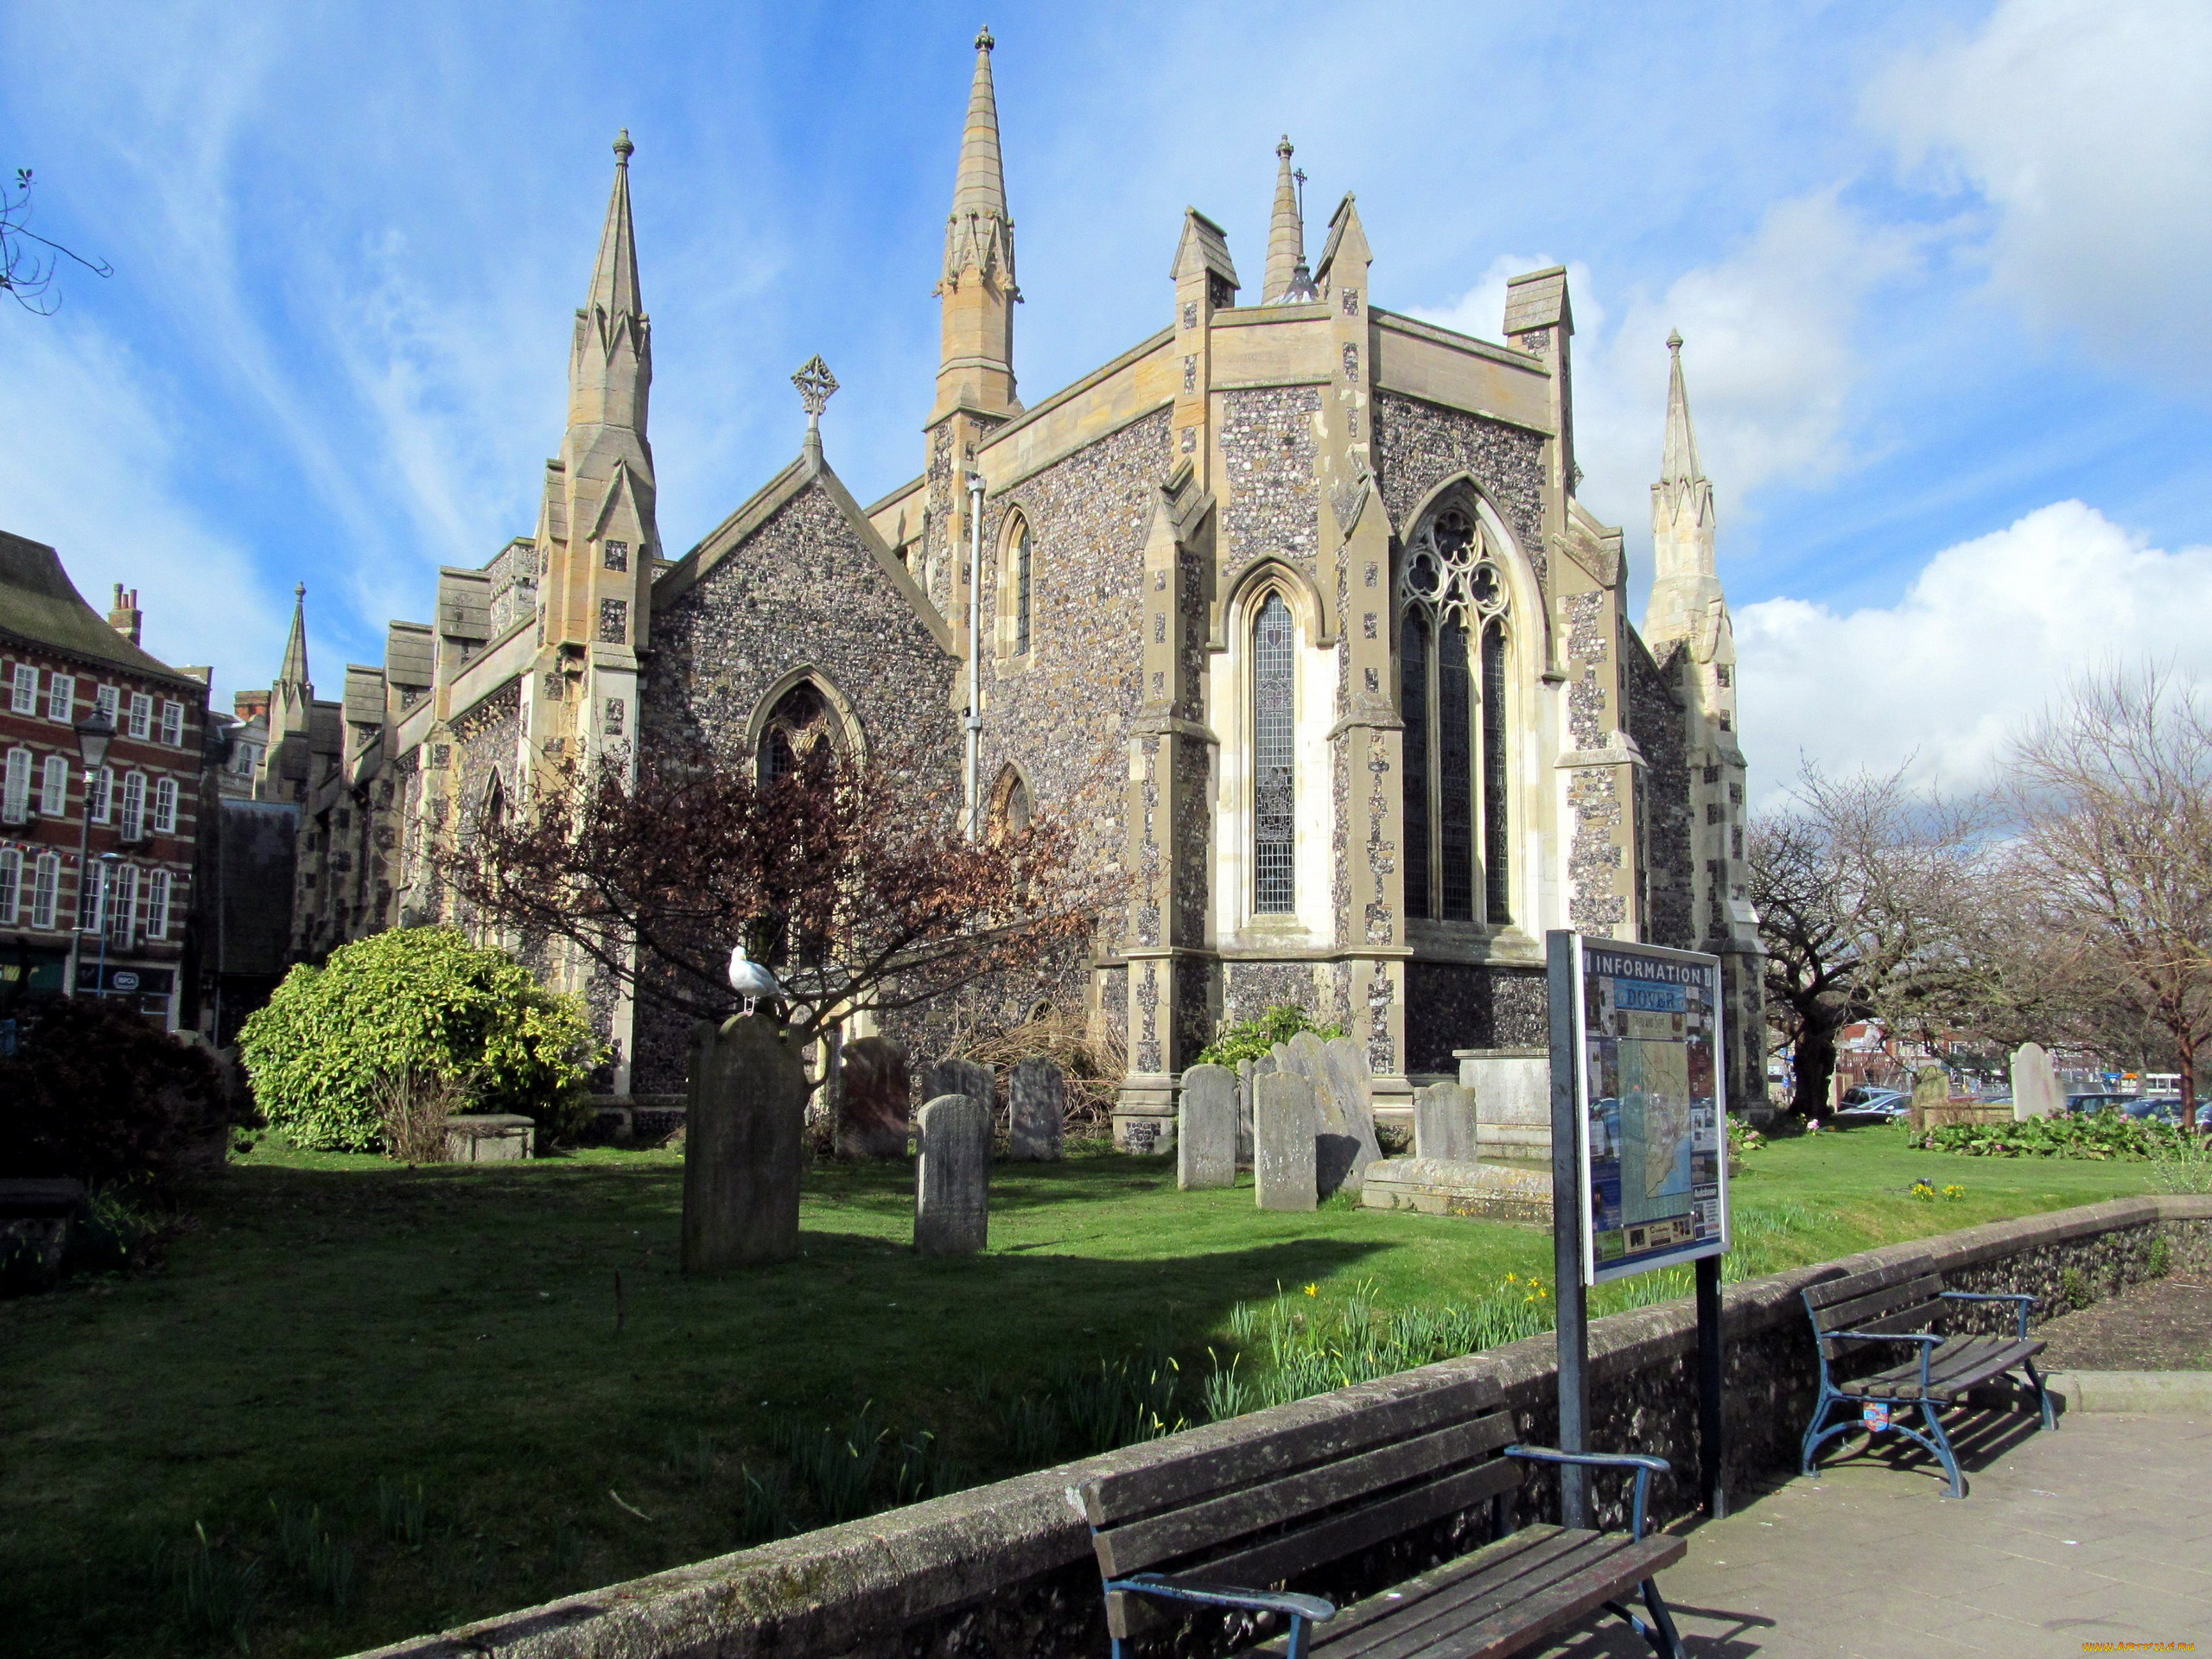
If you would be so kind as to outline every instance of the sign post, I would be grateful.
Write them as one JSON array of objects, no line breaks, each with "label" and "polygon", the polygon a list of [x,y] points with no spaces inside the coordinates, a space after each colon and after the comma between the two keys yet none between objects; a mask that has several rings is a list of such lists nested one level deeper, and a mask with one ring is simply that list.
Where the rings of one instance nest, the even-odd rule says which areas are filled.
[{"label": "sign post", "polygon": [[[1586,1451],[1586,1286],[1662,1268],[1694,1263],[1697,1287],[1700,1491],[1712,1516],[1726,1512],[1721,1482],[1723,1442],[1720,1261],[1728,1246],[1725,1075],[1719,962],[1711,956],[1554,931],[1548,934],[1561,1450]],[[1586,1525],[1586,1503],[1579,1487],[1563,1494],[1563,1525]]]}]

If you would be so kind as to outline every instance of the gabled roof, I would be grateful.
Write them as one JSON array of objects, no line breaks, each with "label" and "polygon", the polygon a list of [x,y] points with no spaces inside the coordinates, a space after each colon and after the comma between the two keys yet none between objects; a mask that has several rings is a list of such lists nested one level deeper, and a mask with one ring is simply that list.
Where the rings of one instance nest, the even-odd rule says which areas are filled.
[{"label": "gabled roof", "polygon": [[135,673],[207,690],[201,683],[155,658],[124,638],[82,598],[67,575],[54,547],[0,531],[0,634]]},{"label": "gabled roof", "polygon": [[899,590],[949,658],[961,655],[953,631],[874,528],[855,499],[818,452],[803,453],[654,582],[652,607],[657,614],[741,549],[774,513],[811,486],[820,485],[867,550],[883,575]]}]

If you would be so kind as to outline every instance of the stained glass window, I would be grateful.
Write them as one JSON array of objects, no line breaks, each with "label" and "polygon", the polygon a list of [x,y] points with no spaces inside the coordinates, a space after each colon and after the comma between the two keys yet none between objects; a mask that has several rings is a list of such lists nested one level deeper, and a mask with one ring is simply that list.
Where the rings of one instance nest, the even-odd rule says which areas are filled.
[{"label": "stained glass window", "polygon": [[1293,618],[1280,593],[1271,593],[1261,607],[1254,632],[1255,911],[1258,913],[1289,913],[1294,910],[1294,648]]},{"label": "stained glass window", "polygon": [[1485,898],[1488,918],[1495,925],[1510,921],[1509,795],[1507,733],[1508,693],[1506,673],[1507,643],[1503,622],[1491,622],[1483,634],[1482,654]]},{"label": "stained glass window", "polygon": [[1417,613],[1408,613],[1401,641],[1401,700],[1403,721],[1404,855],[1405,904],[1409,915],[1426,918],[1431,914],[1428,675],[1429,671],[1429,631],[1426,618]]},{"label": "stained glass window", "polygon": [[1014,541],[1015,655],[1028,653],[1031,640],[1032,554],[1030,533],[1025,522],[1018,526]]},{"label": "stained glass window", "polygon": [[1447,619],[1439,627],[1437,658],[1438,703],[1438,795],[1442,918],[1452,920],[1473,920],[1473,795],[1471,684],[1466,632],[1456,620]]}]

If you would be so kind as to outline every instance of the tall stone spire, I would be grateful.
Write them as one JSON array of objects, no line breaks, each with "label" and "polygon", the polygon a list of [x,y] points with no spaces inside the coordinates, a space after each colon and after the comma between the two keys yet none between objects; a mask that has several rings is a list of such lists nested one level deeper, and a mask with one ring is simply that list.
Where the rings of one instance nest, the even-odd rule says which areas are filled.
[{"label": "tall stone spire", "polygon": [[296,584],[295,611],[280,671],[271,690],[269,723],[272,742],[289,732],[305,732],[310,726],[314,690],[309,676],[304,618],[304,583]]},{"label": "tall stone spire", "polygon": [[1001,418],[1019,410],[1011,359],[1011,306],[1020,298],[1015,277],[1014,226],[1007,210],[991,58],[995,42],[987,28],[976,37],[976,59],[947,232],[944,270],[936,291],[943,305],[943,331],[936,416],[961,407]]},{"label": "tall stone spire", "polygon": [[587,303],[579,312],[571,365],[570,425],[605,423],[645,429],[651,375],[650,322],[642,308],[627,168],[634,148],[625,128],[615,141],[616,170]]},{"label": "tall stone spire", "polygon": [[1643,631],[1648,643],[1692,636],[1722,600],[1715,555],[1715,521],[1713,487],[1700,467],[1681,357],[1681,339],[1678,333],[1669,333],[1670,383],[1663,443],[1662,477],[1651,488],[1655,580]]},{"label": "tall stone spire", "polygon": [[1300,186],[1304,175],[1293,170],[1294,147],[1286,134],[1276,147],[1279,165],[1262,295],[1262,303],[1295,302],[1318,297],[1306,265]]}]

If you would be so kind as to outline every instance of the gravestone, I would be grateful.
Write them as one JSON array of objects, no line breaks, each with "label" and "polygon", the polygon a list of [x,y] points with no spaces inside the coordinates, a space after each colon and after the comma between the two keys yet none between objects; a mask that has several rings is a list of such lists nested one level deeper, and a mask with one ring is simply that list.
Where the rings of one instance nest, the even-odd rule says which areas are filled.
[{"label": "gravestone", "polygon": [[1316,1149],[1320,1127],[1315,1090],[1307,1078],[1289,1071],[1255,1076],[1255,1162],[1256,1203],[1261,1209],[1277,1211],[1312,1211],[1317,1207]]},{"label": "gravestone", "polygon": [[988,1185],[993,1119],[988,1108],[965,1094],[939,1096],[925,1105],[917,1117],[917,1175],[914,1241],[918,1253],[926,1255],[966,1255],[984,1249],[988,1241]]},{"label": "gravestone", "polygon": [[1931,1064],[1922,1067],[1916,1072],[1910,1104],[1911,1127],[1917,1128],[1929,1127],[1929,1114],[1932,1111],[1941,1113],[1948,1105],[1950,1095],[1949,1075],[1939,1065]]},{"label": "gravestone", "polygon": [[842,1087],[836,1139],[836,1155],[850,1160],[904,1157],[908,1148],[911,1089],[907,1055],[903,1045],[889,1038],[876,1036],[855,1039],[843,1045],[841,1071]]},{"label": "gravestone", "polygon": [[1369,1076],[1364,1052],[1348,1038],[1325,1041],[1310,1031],[1300,1033],[1271,1052],[1278,1070],[1303,1077],[1314,1089],[1319,1124],[1317,1167],[1319,1195],[1325,1198],[1339,1190],[1358,1191],[1366,1166],[1382,1157],[1368,1098]]},{"label": "gravestone", "polygon": [[1478,1161],[1477,1105],[1474,1091],[1461,1084],[1444,1082],[1414,1090],[1414,1157],[1469,1163]]},{"label": "gravestone", "polygon": [[789,1260],[798,1256],[799,1192],[808,1078],[796,1050],[785,1042],[783,1027],[766,1015],[734,1017],[717,1028],[710,1020],[695,1025],[689,1054],[681,1261],[685,1272],[712,1272],[748,1263]]},{"label": "gravestone", "polygon": [[1259,1060],[1247,1059],[1239,1062],[1237,1067],[1237,1166],[1241,1169],[1251,1168],[1253,1160],[1253,1125],[1254,1080],[1262,1071],[1273,1071],[1272,1059],[1262,1056]]},{"label": "gravestone", "polygon": [[1177,1142],[1177,1179],[1179,1189],[1234,1185],[1237,1139],[1237,1075],[1224,1066],[1200,1064],[1185,1071],[1179,1093]]},{"label": "gravestone", "polygon": [[2066,1100],[2050,1055],[2041,1045],[2031,1041],[2015,1051],[2011,1060],[2013,1116],[2016,1121],[2064,1116]]},{"label": "gravestone", "polygon": [[1065,1084],[1061,1067],[1047,1058],[1032,1056],[1015,1064],[1009,1077],[1009,1157],[1014,1160],[1055,1161],[1061,1158],[1065,1109]]},{"label": "gravestone", "polygon": [[945,1095],[960,1094],[979,1101],[988,1118],[995,1120],[995,1076],[991,1067],[976,1062],[955,1058],[942,1058],[931,1065],[925,1074],[923,1095],[925,1101]]}]

